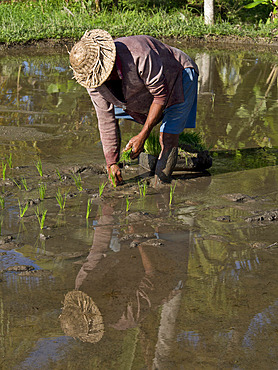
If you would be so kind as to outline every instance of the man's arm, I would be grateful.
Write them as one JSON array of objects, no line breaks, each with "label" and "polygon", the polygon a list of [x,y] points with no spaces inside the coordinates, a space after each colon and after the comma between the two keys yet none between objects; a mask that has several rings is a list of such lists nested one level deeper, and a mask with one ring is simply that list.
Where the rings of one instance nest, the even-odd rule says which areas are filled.
[{"label": "man's arm", "polygon": [[132,152],[131,157],[133,159],[139,156],[140,152],[142,152],[144,147],[144,144],[146,140],[149,136],[154,126],[156,126],[159,122],[162,116],[163,111],[164,109],[164,105],[159,104],[155,102],[153,102],[150,107],[148,115],[144,125],[140,133],[132,138],[128,143],[126,147],[125,146],[125,150],[132,148]]},{"label": "man's arm", "polygon": [[114,105],[102,97],[101,94],[94,89],[87,89],[93,103],[97,116],[98,120],[98,124],[103,150],[107,165],[107,170],[109,177],[110,181],[113,182],[110,177],[114,177],[116,185],[122,184],[122,178],[120,169],[117,163],[119,159],[120,151],[120,132],[118,122],[115,118],[114,109]]}]

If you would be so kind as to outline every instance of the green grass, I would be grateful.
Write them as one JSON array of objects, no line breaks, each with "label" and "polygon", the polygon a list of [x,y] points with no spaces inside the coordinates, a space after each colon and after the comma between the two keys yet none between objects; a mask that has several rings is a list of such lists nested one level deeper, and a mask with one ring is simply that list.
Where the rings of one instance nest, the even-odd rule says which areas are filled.
[{"label": "green grass", "polygon": [[202,17],[190,13],[183,9],[173,9],[168,12],[160,8],[140,10],[103,10],[98,13],[88,11],[81,6],[81,2],[72,2],[72,10],[73,16],[64,10],[64,6],[71,7],[66,1],[49,2],[43,1],[27,1],[21,2],[5,2],[0,4],[0,17],[1,21],[0,34],[0,42],[8,44],[15,43],[23,43],[31,40],[73,38],[78,39],[82,36],[86,29],[97,28],[106,29],[114,37],[125,36],[137,34],[149,34],[155,37],[188,37],[221,36],[234,35],[238,37],[264,37],[271,38],[275,36],[277,27],[272,23],[242,24],[231,24],[222,20],[217,21],[214,26],[205,25]]}]

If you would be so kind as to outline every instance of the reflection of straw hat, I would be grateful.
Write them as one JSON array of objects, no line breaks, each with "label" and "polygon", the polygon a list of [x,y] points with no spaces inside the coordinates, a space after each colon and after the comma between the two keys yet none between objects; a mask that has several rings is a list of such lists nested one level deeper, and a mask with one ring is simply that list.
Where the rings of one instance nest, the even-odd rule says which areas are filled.
[{"label": "reflection of straw hat", "polygon": [[85,293],[80,291],[74,290],[66,294],[64,301],[64,305],[62,312],[60,316],[61,326],[66,335],[74,337],[79,339],[84,342],[96,343],[100,341],[104,333],[104,328],[103,319],[101,314],[98,308],[91,298]]},{"label": "reflection of straw hat", "polygon": [[86,31],[81,40],[74,45],[70,53],[70,62],[73,70],[74,76],[78,83],[87,88],[94,88],[99,86],[105,82],[111,73],[114,65],[116,54],[116,48],[113,39],[109,33],[100,29],[95,29],[90,31]]}]

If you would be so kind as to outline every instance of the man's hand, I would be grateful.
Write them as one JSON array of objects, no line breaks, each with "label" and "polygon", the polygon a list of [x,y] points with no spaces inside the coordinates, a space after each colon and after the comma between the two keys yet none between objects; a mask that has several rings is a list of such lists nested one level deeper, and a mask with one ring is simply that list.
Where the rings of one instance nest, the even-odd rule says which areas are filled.
[{"label": "man's hand", "polygon": [[142,135],[142,133],[141,133],[130,139],[124,150],[125,151],[130,149],[131,148],[132,150],[130,155],[131,159],[133,159],[137,158],[144,148],[144,144],[146,139]]},{"label": "man's hand", "polygon": [[144,125],[140,133],[132,138],[126,146],[124,150],[128,150],[128,149],[132,148],[131,158],[133,159],[139,156],[139,154],[143,151],[145,142],[149,136],[154,126],[157,125],[161,118],[163,113],[164,107],[165,106],[153,102],[150,107],[148,115]]},{"label": "man's hand", "polygon": [[110,182],[113,186],[117,186],[123,183],[123,179],[121,173],[121,171],[118,165],[116,164],[114,164],[110,166],[107,166],[108,177],[109,177]]}]

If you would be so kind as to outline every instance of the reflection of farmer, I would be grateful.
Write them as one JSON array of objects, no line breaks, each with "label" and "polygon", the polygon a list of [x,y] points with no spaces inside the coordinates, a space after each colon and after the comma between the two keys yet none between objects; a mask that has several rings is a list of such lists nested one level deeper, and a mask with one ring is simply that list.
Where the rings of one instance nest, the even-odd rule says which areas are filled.
[{"label": "reflection of farmer", "polygon": [[[86,261],[81,268],[76,278],[74,291],[68,293],[65,298],[62,313],[60,317],[62,328],[66,334],[91,343],[99,342],[104,334],[104,330],[124,330],[140,325],[151,311],[157,314],[157,309],[161,306],[160,325],[156,338],[156,347],[154,356],[158,362],[162,355],[167,355],[167,348],[170,348],[174,334],[175,322],[178,312],[181,296],[181,289],[186,275],[187,253],[188,249],[184,242],[160,245],[156,241],[150,240],[138,244],[136,248],[130,248],[126,245],[119,246],[113,241],[112,210],[109,206],[105,206],[101,217],[95,230],[93,244]],[[113,249],[119,251],[114,253]]]},{"label": "reflection of farmer", "polygon": [[125,149],[133,148],[131,158],[136,158],[143,149],[144,143],[153,128],[162,120],[160,131],[160,142],[162,148],[155,172],[156,180],[169,181],[177,160],[177,151],[179,134],[186,128],[195,127],[197,100],[197,90],[198,68],[191,58],[180,50],[169,46],[149,36],[132,36],[120,38],[113,41],[111,36],[104,30],[93,30],[86,32],[79,42],[73,47],[70,53],[70,60],[76,80],[87,89],[96,110],[101,138],[109,176],[111,172],[115,177],[117,185],[122,182],[121,172],[118,165],[120,146],[120,138],[118,122],[115,116],[114,107],[121,108],[135,120],[143,125],[141,132],[130,140]]}]

